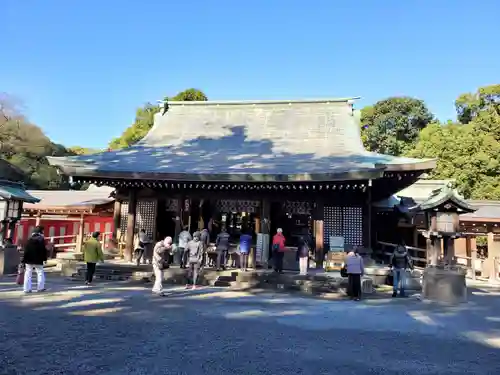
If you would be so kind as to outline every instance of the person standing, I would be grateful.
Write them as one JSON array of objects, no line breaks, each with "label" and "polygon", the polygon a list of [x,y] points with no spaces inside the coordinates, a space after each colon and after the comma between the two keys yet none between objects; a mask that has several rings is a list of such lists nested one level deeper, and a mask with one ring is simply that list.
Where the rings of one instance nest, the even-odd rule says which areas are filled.
[{"label": "person standing", "polygon": [[284,236],[281,228],[277,228],[277,233],[273,236],[272,245],[274,264],[274,270],[279,273],[283,273],[283,261],[285,249],[285,242],[286,240]]},{"label": "person standing", "polygon": [[135,254],[136,260],[136,264],[139,266],[141,262],[141,258],[142,260],[145,265],[146,261],[147,254],[145,255],[147,248],[148,245],[149,247],[150,242],[149,238],[146,233],[145,229],[141,229],[136,239]]},{"label": "person standing", "polygon": [[200,242],[202,243],[203,247],[203,251],[202,258],[200,266],[200,269],[203,269],[206,265],[207,267],[207,251],[210,241],[210,235],[209,231],[206,228],[201,231],[200,236]]},{"label": "person standing", "polygon": [[192,237],[188,230],[187,231],[188,227],[186,226],[182,232],[180,232],[178,239],[178,251],[181,257],[180,262],[180,268],[187,268],[188,255],[188,251],[187,246],[188,242],[192,240]]},{"label": "person standing", "polygon": [[347,256],[345,261],[345,265],[348,277],[348,294],[353,300],[359,301],[361,297],[361,278],[364,273],[364,265],[363,258],[359,255],[357,250],[349,252]]},{"label": "person standing", "polygon": [[162,284],[163,280],[163,272],[165,261],[165,253],[171,251],[172,245],[172,237],[166,237],[165,239],[156,243],[153,250],[153,260],[152,258],[153,271],[155,279],[154,284],[152,289],[152,293],[157,295],[164,296],[163,288]]},{"label": "person standing", "polygon": [[226,264],[227,260],[226,256],[229,250],[229,245],[230,237],[225,227],[222,227],[221,231],[218,235],[216,239],[216,250],[217,254],[216,269],[218,271],[226,269]]},{"label": "person standing", "polygon": [[[200,240],[200,232],[194,232],[192,240],[188,242],[187,248],[188,252],[188,277],[192,282],[191,288],[195,289],[201,261],[203,253],[203,244]],[[190,287],[189,283],[186,284],[186,289]]]},{"label": "person standing", "polygon": [[252,241],[252,237],[251,235],[247,233],[247,229],[245,228],[242,232],[241,236],[240,237],[239,249],[240,257],[240,266],[241,270],[246,271],[247,271],[248,263],[248,257]]},{"label": "person standing", "polygon": [[405,296],[406,275],[407,269],[413,269],[413,265],[409,254],[406,247],[405,242],[401,240],[391,257],[389,265],[392,269],[393,281],[393,292],[392,297],[397,297],[397,292],[399,288],[401,298]]},{"label": "person standing", "polygon": [[32,235],[28,240],[24,248],[24,254],[21,263],[24,264],[25,271],[23,287],[24,293],[32,293],[32,277],[33,269],[35,269],[37,276],[37,291],[41,292],[45,291],[45,278],[43,266],[47,259],[47,249],[45,245],[45,239],[43,235],[43,227],[36,227]]},{"label": "person standing", "polygon": [[99,242],[100,232],[94,232],[91,237],[84,243],[83,248],[84,262],[86,262],[86,268],[87,266],[85,284],[89,285],[92,283],[96,268],[96,263],[100,262],[104,262],[104,255],[102,249],[101,243]]},{"label": "person standing", "polygon": [[297,252],[297,259],[299,263],[299,274],[302,275],[307,275],[310,247],[309,242],[307,237],[303,236],[301,236],[299,240]]}]

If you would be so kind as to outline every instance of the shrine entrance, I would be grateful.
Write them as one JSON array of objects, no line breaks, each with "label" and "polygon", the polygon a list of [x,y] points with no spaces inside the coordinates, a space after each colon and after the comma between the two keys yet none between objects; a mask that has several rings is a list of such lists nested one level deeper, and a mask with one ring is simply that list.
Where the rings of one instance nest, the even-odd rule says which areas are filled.
[{"label": "shrine entrance", "polygon": [[215,220],[218,225],[218,234],[223,226],[225,227],[230,236],[232,242],[237,243],[241,234],[245,231],[246,233],[252,235],[254,242],[256,235],[260,230],[260,201],[254,200],[216,200],[215,215]]}]

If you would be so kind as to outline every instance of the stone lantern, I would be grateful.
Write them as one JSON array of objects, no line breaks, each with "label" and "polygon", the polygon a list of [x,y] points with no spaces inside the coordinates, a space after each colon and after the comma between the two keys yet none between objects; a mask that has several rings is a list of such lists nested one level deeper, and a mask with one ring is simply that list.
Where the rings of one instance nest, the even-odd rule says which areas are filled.
[{"label": "stone lantern", "polygon": [[16,247],[13,243],[12,237],[16,222],[21,218],[23,202],[29,202],[36,203],[40,200],[32,196],[25,191],[23,184],[4,180],[0,180],[0,269],[0,275],[15,272],[19,263],[19,253]]},{"label": "stone lantern", "polygon": [[[422,298],[451,303],[465,302],[467,297],[465,277],[467,271],[456,263],[454,244],[455,239],[461,237],[459,222],[459,215],[477,211],[463,199],[452,185],[448,185],[442,188],[434,191],[427,200],[416,206],[414,210],[424,212],[427,230],[423,234],[427,239],[427,266],[423,274]],[[441,248],[443,256],[441,257]]]}]

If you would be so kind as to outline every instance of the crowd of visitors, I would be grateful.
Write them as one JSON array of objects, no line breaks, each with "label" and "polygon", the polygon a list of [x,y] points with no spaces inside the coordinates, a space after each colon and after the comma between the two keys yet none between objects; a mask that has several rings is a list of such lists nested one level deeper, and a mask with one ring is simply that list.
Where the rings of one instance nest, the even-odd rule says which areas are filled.
[{"label": "crowd of visitors", "polygon": [[[225,270],[229,251],[231,247],[230,236],[225,228],[221,228],[221,232],[217,236],[213,247],[215,258],[208,256],[210,241],[210,232],[206,229],[190,234],[186,226],[174,239],[169,236],[155,244],[150,255],[147,250],[152,241],[148,237],[145,230],[140,230],[137,237],[134,251],[136,264],[140,264],[141,260],[152,265],[155,280],[152,290],[154,294],[163,295],[163,270],[170,267],[171,263],[177,263],[183,269],[187,270],[188,281],[186,288],[195,289],[200,271],[207,266],[215,266],[217,271]],[[42,226],[37,226],[25,245],[23,256],[21,260],[19,276],[24,276],[17,282],[23,285],[24,293],[31,293],[33,270],[37,276],[37,292],[45,292],[45,278],[43,266],[47,259],[47,250]],[[347,253],[342,271],[344,275],[348,277],[348,295],[355,300],[360,300],[362,294],[361,279],[364,274],[364,262],[356,247]],[[405,277],[408,269],[413,269],[412,261],[405,244],[401,241],[392,256],[389,265],[392,269],[394,293],[393,298],[399,294],[404,297]],[[95,232],[83,244],[83,258],[86,265],[85,284],[91,285],[95,272],[97,263],[104,262],[104,255],[100,240],[100,232]],[[283,260],[286,249],[286,239],[281,228],[278,228],[271,242],[271,256],[275,272],[283,273]],[[299,263],[299,275],[307,275],[309,258],[313,250],[313,241],[310,235],[304,235],[299,238],[296,255],[296,259]],[[242,270],[247,270],[248,264],[248,257],[252,244],[252,235],[244,227],[241,232],[237,249],[240,258],[239,265]]]}]

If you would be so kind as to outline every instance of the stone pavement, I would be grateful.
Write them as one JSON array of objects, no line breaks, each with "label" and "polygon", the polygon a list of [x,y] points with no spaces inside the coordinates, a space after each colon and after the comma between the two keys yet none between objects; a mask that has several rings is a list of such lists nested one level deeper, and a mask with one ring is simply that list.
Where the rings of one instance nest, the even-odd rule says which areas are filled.
[{"label": "stone pavement", "polygon": [[500,370],[500,309],[500,289],[488,288],[473,290],[469,304],[457,307],[438,306],[413,299],[395,300],[387,299],[356,302],[319,300],[271,293],[251,294],[215,288],[203,288],[193,291],[177,287],[171,288],[169,297],[154,297],[145,287],[115,282],[103,283],[89,289],[57,278],[48,278],[48,293],[24,295],[11,279],[0,279],[0,335],[3,339],[0,354],[0,374],[191,374],[195,375],[210,374],[335,374],[498,374]]}]

